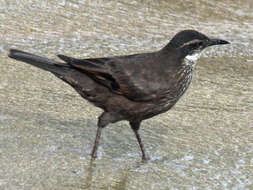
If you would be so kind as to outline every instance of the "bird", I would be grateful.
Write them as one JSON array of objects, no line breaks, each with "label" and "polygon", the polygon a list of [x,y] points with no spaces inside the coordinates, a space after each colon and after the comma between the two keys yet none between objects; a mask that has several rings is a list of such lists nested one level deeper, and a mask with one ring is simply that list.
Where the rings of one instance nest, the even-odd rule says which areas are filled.
[{"label": "bird", "polygon": [[95,139],[91,153],[91,159],[97,158],[97,151],[101,135],[102,129],[110,124],[124,120],[128,121],[137,139],[141,152],[143,161],[148,160],[139,132],[140,126],[142,121],[148,119],[165,112],[171,109],[185,92],[188,88],[192,80],[192,75],[196,64],[203,50],[209,46],[229,44],[228,41],[217,38],[211,38],[195,30],[182,30],[175,35],[164,47],[154,52],[149,52],[126,55],[97,58],[75,58],[60,54],[56,56],[62,61],[57,61],[15,49],[10,49],[8,56],[16,60],[21,61],[50,72],[63,81],[73,87],[80,96],[95,106],[103,110],[102,114],[98,117],[97,128]]}]

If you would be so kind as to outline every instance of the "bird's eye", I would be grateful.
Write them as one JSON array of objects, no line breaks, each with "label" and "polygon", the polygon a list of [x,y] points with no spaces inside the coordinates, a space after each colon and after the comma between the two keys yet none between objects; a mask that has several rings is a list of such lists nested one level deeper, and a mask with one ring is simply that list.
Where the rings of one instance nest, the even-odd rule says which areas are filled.
[{"label": "bird's eye", "polygon": [[199,47],[198,43],[193,43],[193,44],[190,46],[194,49]]},{"label": "bird's eye", "polygon": [[199,46],[203,46],[203,42],[199,42],[198,45]]},{"label": "bird's eye", "polygon": [[195,43],[194,43],[190,46],[194,49],[196,49],[202,46],[203,46],[203,42],[197,42]]}]

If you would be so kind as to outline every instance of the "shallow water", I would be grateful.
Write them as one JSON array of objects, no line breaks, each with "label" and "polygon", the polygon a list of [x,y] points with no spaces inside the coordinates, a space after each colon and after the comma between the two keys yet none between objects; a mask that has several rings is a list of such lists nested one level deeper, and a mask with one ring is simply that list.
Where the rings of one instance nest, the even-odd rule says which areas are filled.
[{"label": "shallow water", "polygon": [[[253,115],[252,111],[253,103],[253,0],[233,1],[226,0],[216,1],[141,1],[71,1],[5,0],[0,1],[0,143],[0,189],[121,189],[239,189],[253,189]],[[24,50],[54,58],[59,53],[80,57],[93,57],[129,54],[139,52],[154,51],[164,46],[177,31],[190,28],[198,30],[210,36],[222,38],[231,42],[230,46],[214,47],[206,50],[196,66],[193,81],[188,91],[171,111],[143,122],[140,132],[150,159],[148,163],[140,163],[140,152],[135,138],[126,121],[107,126],[103,132],[97,160],[91,164],[89,156],[95,135],[97,118],[101,112],[78,96],[74,90],[50,74],[25,64],[8,59],[6,55],[10,47]]]}]

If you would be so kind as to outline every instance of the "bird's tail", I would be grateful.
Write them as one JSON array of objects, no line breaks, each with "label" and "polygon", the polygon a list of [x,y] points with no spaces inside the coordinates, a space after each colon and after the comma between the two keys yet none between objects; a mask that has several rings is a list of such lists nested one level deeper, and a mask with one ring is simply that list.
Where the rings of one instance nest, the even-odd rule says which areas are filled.
[{"label": "bird's tail", "polygon": [[32,65],[36,67],[38,67],[44,70],[59,74],[63,71],[63,67],[70,67],[70,65],[62,63],[57,62],[53,60],[43,57],[39,56],[29,53],[14,49],[10,49],[9,57]]}]

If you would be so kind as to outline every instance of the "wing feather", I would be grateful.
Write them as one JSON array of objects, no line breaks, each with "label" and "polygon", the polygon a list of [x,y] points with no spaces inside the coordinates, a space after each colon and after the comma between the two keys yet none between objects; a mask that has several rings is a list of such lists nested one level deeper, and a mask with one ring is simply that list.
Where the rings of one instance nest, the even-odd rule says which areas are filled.
[{"label": "wing feather", "polygon": [[[124,96],[131,100],[136,101],[147,101],[151,99],[156,99],[159,95],[158,91],[161,86],[160,83],[161,75],[158,73],[153,73],[153,67],[159,64],[153,62],[151,58],[150,60],[149,54],[135,54],[135,55],[116,57],[101,58],[81,59],[77,59],[73,58],[63,55],[58,55],[59,58],[66,62],[70,65],[86,73],[95,80],[103,85],[107,87],[113,92]],[[149,67],[149,69],[143,69],[143,67]]]}]

